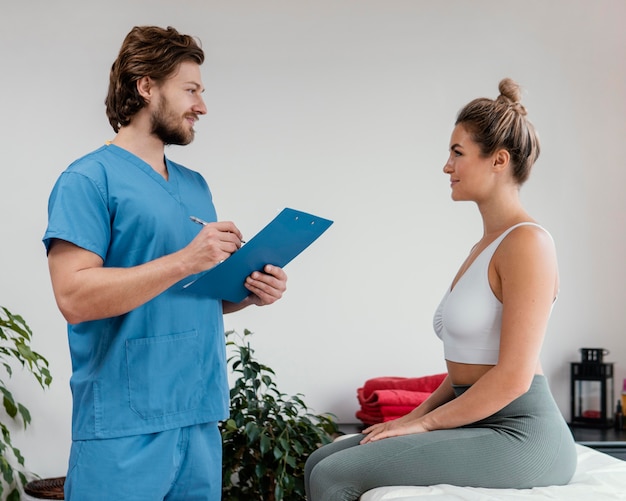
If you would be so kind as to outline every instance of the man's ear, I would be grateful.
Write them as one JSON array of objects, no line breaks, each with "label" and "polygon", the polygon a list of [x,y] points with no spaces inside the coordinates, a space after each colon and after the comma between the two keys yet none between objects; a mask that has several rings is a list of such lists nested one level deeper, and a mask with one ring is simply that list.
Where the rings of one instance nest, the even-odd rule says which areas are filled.
[{"label": "man's ear", "polygon": [[136,84],[137,86],[137,90],[139,94],[144,100],[148,104],[153,95],[154,87],[154,81],[148,76],[144,76],[139,79]]},{"label": "man's ear", "polygon": [[510,153],[505,149],[500,149],[494,154],[493,161],[494,171],[502,171],[508,167],[510,160]]}]

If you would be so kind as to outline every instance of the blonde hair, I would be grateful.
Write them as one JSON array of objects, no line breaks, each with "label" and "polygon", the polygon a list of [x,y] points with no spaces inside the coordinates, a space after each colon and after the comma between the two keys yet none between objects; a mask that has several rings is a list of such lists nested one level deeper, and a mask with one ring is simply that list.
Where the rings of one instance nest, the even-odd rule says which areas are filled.
[{"label": "blonde hair", "polygon": [[472,101],[462,108],[457,116],[456,125],[462,124],[479,146],[483,155],[488,156],[500,149],[505,149],[510,153],[513,177],[520,186],[528,179],[532,167],[540,153],[540,144],[538,135],[533,125],[527,118],[527,111],[521,103],[521,88],[516,82],[509,78],[505,78],[499,82],[500,95],[495,99],[479,98]]}]

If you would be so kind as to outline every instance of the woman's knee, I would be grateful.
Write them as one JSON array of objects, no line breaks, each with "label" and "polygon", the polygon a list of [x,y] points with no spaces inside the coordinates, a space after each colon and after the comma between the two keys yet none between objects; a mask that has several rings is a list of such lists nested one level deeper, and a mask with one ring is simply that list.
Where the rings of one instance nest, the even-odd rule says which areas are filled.
[{"label": "woman's knee", "polygon": [[308,499],[311,501],[354,501],[358,500],[361,494],[367,490],[367,486],[364,483],[366,479],[361,475],[355,474],[358,469],[353,463],[335,455],[331,455],[323,458],[311,467],[309,474],[309,486]]},{"label": "woman's knee", "polygon": [[332,454],[327,445],[320,448],[314,451],[307,459],[305,466],[304,474],[305,484],[305,489],[307,493],[307,499],[315,499],[311,497],[311,476],[313,471],[318,464],[330,455]]},{"label": "woman's knee", "polygon": [[310,478],[312,470],[319,461],[316,457],[316,453],[318,453],[319,449],[311,454],[307,459],[305,465],[304,473],[305,489],[307,493],[307,498],[310,499]]},{"label": "woman's knee", "polygon": [[354,501],[358,500],[362,492],[359,487],[354,485],[347,479],[342,477],[330,463],[332,461],[320,461],[312,470],[310,476],[308,498],[311,501]]},{"label": "woman's knee", "polygon": [[337,457],[339,453],[360,444],[360,436],[353,436],[324,446],[311,453],[305,465],[305,485],[308,499],[314,501],[358,499],[358,495],[354,497],[344,497],[332,493],[342,489],[346,484],[350,484],[351,480],[344,469],[354,467],[354,461]]}]

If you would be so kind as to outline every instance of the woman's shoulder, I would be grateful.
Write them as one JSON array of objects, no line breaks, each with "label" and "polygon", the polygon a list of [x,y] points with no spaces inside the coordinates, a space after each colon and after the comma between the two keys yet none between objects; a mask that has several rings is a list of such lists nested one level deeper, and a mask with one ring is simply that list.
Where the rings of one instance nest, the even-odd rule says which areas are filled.
[{"label": "woman's shoulder", "polygon": [[503,244],[507,240],[511,243],[522,244],[527,243],[529,244],[547,241],[553,244],[554,241],[552,236],[546,228],[534,221],[523,221],[512,226],[503,233],[507,234],[503,240]]},{"label": "woman's shoulder", "polygon": [[553,258],[556,252],[554,240],[548,230],[534,221],[526,221],[518,224],[510,228],[496,251],[496,256],[501,259],[510,258],[520,264],[526,260],[535,260],[542,257]]}]

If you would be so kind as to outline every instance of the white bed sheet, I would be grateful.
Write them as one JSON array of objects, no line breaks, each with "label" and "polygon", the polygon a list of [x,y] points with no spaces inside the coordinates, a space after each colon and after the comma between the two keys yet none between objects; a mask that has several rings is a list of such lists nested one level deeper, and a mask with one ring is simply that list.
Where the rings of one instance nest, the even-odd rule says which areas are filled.
[{"label": "white bed sheet", "polygon": [[371,490],[361,496],[360,501],[409,501],[413,500],[426,501],[537,501],[541,500],[582,501],[626,500],[626,462],[584,446],[577,444],[578,465],[574,476],[568,485],[527,489],[496,489],[461,487],[446,485],[439,485],[424,487],[384,487]]}]

